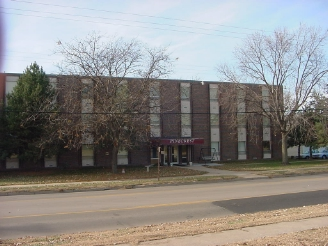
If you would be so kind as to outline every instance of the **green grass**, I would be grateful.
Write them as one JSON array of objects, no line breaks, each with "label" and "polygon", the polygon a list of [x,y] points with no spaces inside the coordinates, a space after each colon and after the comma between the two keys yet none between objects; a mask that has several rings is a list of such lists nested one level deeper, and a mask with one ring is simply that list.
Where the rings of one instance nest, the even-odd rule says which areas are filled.
[{"label": "green grass", "polygon": [[[138,186],[145,186],[169,184],[176,184],[202,182],[218,180],[229,180],[239,178],[233,175],[211,176],[201,176],[204,172],[178,167],[160,167],[160,180],[158,180],[158,171],[157,166],[151,167],[148,173],[146,167],[131,167],[126,166],[117,168],[119,172],[115,174],[108,168],[98,168],[62,169],[46,169],[33,171],[33,170],[26,171],[22,170],[9,170],[0,172],[0,194],[18,193],[27,192],[69,191],[80,190],[105,189],[132,188]],[[328,173],[328,160],[291,160],[289,165],[282,165],[280,160],[248,160],[246,161],[234,161],[226,162],[219,166],[209,166],[207,167],[236,171],[247,171],[264,176],[271,177],[282,177],[323,173]],[[124,167],[125,173],[121,173]]]},{"label": "green grass", "polygon": [[[13,185],[36,184],[64,183],[77,182],[105,181],[126,180],[141,179],[158,178],[158,171],[157,167],[151,167],[148,173],[145,167],[123,167],[118,168],[119,173],[114,174],[107,168],[87,168],[62,170],[58,169],[39,170],[35,171],[14,170],[2,172],[0,172],[0,186]],[[185,168],[173,167],[168,167],[160,167],[160,177],[169,177],[188,176],[205,174],[206,173]],[[125,173],[121,173],[123,168],[125,169]]]},{"label": "green grass", "polygon": [[124,167],[125,173],[122,173],[122,166],[117,174],[111,173],[109,168],[86,168],[70,170],[66,170],[52,169],[33,171],[13,170],[4,172],[0,172],[0,195],[33,193],[38,192],[65,192],[87,190],[118,189],[130,189],[136,187],[159,185],[176,184],[191,183],[222,180],[227,180],[236,179],[237,177],[232,175],[210,176],[200,176],[208,172],[197,171],[186,168],[172,167],[160,167],[160,177],[158,181],[158,167],[151,167],[148,173],[146,167]]}]

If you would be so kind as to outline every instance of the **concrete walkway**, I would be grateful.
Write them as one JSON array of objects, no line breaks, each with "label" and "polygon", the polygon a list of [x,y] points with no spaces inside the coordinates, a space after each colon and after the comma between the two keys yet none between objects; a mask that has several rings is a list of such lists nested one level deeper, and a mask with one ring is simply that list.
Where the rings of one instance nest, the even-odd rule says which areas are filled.
[{"label": "concrete walkway", "polygon": [[[220,176],[224,175],[229,176],[229,175],[233,176],[237,176],[241,178],[248,179],[269,178],[266,176],[258,175],[251,172],[243,171],[235,171],[221,170],[204,166],[205,164],[199,163],[194,163],[190,166],[184,166],[181,168],[186,168],[199,171],[204,171],[209,173],[202,175],[203,176]],[[208,166],[218,166],[223,164],[206,164]]]},{"label": "concrete walkway", "polygon": [[[260,226],[248,227],[236,230],[232,230],[224,231],[217,233],[202,234],[193,236],[178,237],[152,241],[141,243],[137,245],[144,246],[159,246],[163,245],[178,246],[215,246],[222,245],[230,243],[234,243],[257,239],[265,237],[270,237],[290,233],[312,229],[328,226],[328,216],[326,217],[321,217],[289,222],[284,222],[273,224]],[[133,246],[128,244],[124,244],[120,246]]]}]

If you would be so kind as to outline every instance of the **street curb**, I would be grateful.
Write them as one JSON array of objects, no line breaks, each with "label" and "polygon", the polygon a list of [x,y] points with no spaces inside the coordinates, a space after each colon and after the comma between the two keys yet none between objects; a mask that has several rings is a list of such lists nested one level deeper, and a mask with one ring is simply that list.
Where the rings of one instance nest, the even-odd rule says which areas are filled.
[{"label": "street curb", "polygon": [[[201,184],[216,183],[231,182],[235,182],[249,180],[265,179],[269,179],[269,177],[262,177],[246,178],[238,177],[234,179],[228,179],[210,180],[206,181],[190,182],[175,183],[165,184],[140,185],[130,185],[114,187],[102,188],[79,189],[73,190],[68,190],[60,189],[45,191],[39,190],[41,191],[30,191],[32,192],[26,191],[4,192],[0,192],[0,197],[3,196],[27,195],[46,194],[63,193],[84,192],[114,190],[127,189],[148,188],[153,187],[174,186],[186,185]],[[61,183],[64,184],[70,184],[68,183]]]}]

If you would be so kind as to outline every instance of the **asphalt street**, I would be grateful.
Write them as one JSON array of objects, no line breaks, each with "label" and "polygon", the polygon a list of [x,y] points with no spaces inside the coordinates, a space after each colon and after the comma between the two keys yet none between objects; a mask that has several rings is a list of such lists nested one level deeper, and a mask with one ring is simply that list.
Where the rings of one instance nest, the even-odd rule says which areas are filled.
[{"label": "asphalt street", "polygon": [[313,205],[328,202],[328,174],[304,176],[285,178],[250,180],[227,182],[220,182],[200,184],[155,187],[121,190],[109,190],[105,191],[47,194],[4,196],[0,197],[0,238],[4,239],[26,236],[37,236],[76,232],[106,230],[161,223],[166,222],[172,222],[209,217],[218,217],[238,213],[244,213],[284,208]]},{"label": "asphalt street", "polygon": [[222,208],[224,208],[232,212],[241,214],[244,213],[253,213],[261,211],[268,211],[287,208],[307,206],[319,204],[323,204],[328,203],[328,190],[318,190],[320,191],[315,191],[294,193],[288,194],[268,196],[247,198],[239,199],[234,199],[214,202],[214,204]]}]

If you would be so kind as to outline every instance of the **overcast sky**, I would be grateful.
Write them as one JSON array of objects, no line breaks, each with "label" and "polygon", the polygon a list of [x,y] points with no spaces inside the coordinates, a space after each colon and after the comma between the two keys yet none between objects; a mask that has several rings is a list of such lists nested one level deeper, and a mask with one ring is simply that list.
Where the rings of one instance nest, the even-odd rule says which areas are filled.
[{"label": "overcast sky", "polygon": [[167,46],[175,62],[174,71],[169,78],[176,79],[191,79],[211,81],[218,81],[218,76],[214,67],[224,62],[233,62],[233,54],[234,48],[242,43],[243,39],[252,33],[258,31],[271,34],[275,29],[285,27],[291,30],[298,28],[300,23],[328,29],[328,0],[28,0],[24,1],[16,0],[0,0],[1,11],[3,49],[1,54],[2,64],[1,71],[9,73],[22,73],[27,66],[35,61],[44,68],[45,72],[49,74],[59,73],[55,65],[61,58],[53,53],[58,42],[69,42],[76,38],[82,38],[94,31],[107,36],[117,36],[129,39],[136,38],[152,46]]}]

